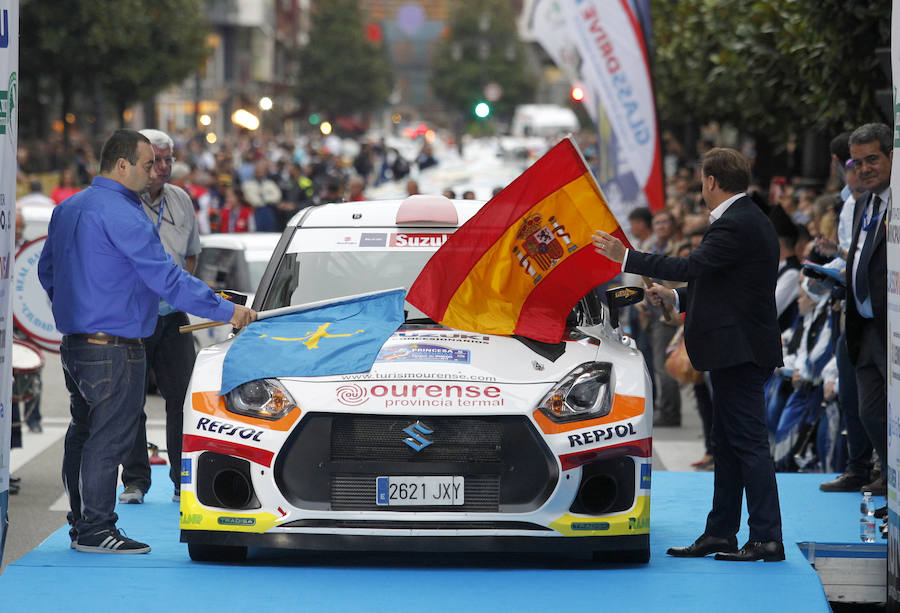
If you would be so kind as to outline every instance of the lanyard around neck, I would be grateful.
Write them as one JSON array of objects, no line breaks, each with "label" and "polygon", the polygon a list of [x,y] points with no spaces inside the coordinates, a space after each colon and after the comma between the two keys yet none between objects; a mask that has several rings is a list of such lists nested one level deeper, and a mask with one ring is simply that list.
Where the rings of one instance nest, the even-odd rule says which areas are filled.
[{"label": "lanyard around neck", "polygon": [[164,195],[160,203],[160,207],[158,213],[157,226],[156,224],[157,230],[159,233],[164,216],[165,211],[166,199]]}]

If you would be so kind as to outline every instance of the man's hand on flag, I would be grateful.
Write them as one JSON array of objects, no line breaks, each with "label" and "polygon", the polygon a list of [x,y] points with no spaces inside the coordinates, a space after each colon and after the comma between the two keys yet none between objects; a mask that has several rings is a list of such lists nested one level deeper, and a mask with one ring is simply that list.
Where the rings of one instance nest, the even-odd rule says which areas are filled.
[{"label": "man's hand on flag", "polygon": [[241,305],[235,304],[235,308],[232,317],[229,321],[235,328],[243,328],[245,327],[257,319],[257,312],[247,307]]},{"label": "man's hand on flag", "polygon": [[595,248],[596,252],[615,262],[621,263],[624,259],[626,251],[624,244],[617,238],[603,231],[597,230],[592,236],[592,243]]}]

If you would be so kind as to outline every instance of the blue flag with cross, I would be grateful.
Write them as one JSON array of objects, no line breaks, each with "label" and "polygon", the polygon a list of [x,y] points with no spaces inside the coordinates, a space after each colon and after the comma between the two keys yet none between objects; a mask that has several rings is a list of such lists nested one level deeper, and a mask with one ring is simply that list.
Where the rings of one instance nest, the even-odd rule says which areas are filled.
[{"label": "blue flag with cross", "polygon": [[261,378],[321,376],[363,372],[370,370],[382,346],[404,321],[404,290],[398,289],[369,295],[336,301],[309,309],[266,318],[252,323],[234,340],[224,359],[220,394],[224,394],[244,383]]}]

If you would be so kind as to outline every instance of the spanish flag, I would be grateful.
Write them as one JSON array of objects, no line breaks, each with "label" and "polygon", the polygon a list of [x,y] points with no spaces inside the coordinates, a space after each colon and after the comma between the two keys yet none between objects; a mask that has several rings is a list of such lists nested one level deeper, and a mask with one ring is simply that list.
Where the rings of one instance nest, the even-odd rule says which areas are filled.
[{"label": "spanish flag", "polygon": [[598,229],[614,235],[631,247],[572,138],[565,138],[509,185],[484,205],[479,212],[453,234],[431,258],[410,289],[406,300],[437,322],[452,328],[474,332],[503,335],[519,335],[543,342],[556,343],[561,342],[567,316],[579,299],[620,272],[620,265],[596,253],[592,247],[591,234]]}]

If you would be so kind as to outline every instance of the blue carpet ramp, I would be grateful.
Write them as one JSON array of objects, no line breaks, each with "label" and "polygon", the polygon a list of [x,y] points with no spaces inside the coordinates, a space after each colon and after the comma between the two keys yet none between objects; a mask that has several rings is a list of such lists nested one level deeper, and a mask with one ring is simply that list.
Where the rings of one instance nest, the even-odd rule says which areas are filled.
[{"label": "blue carpet ramp", "polygon": [[[102,555],[71,551],[66,527],[59,530],[28,555],[9,565],[0,580],[0,603],[3,611],[58,612],[61,607],[75,611],[285,611],[325,612],[370,611],[573,611],[579,610],[688,612],[726,610],[731,613],[830,612],[819,578],[795,543],[802,541],[855,542],[859,495],[818,492],[823,475],[779,475],[787,560],[782,563],[725,563],[711,559],[677,559],[664,555],[667,547],[687,545],[702,532],[712,493],[712,473],[653,473],[651,527],[651,561],[647,566],[601,565],[570,557],[527,555],[422,555],[301,552],[251,549],[247,562],[239,564],[194,563],[188,557],[187,546],[178,542],[178,505],[171,502],[165,467],[153,467],[154,486],[142,505],[118,505],[119,526],[131,537],[151,544],[152,552],[146,555]],[[746,527],[738,537],[740,545],[747,539]]]}]

